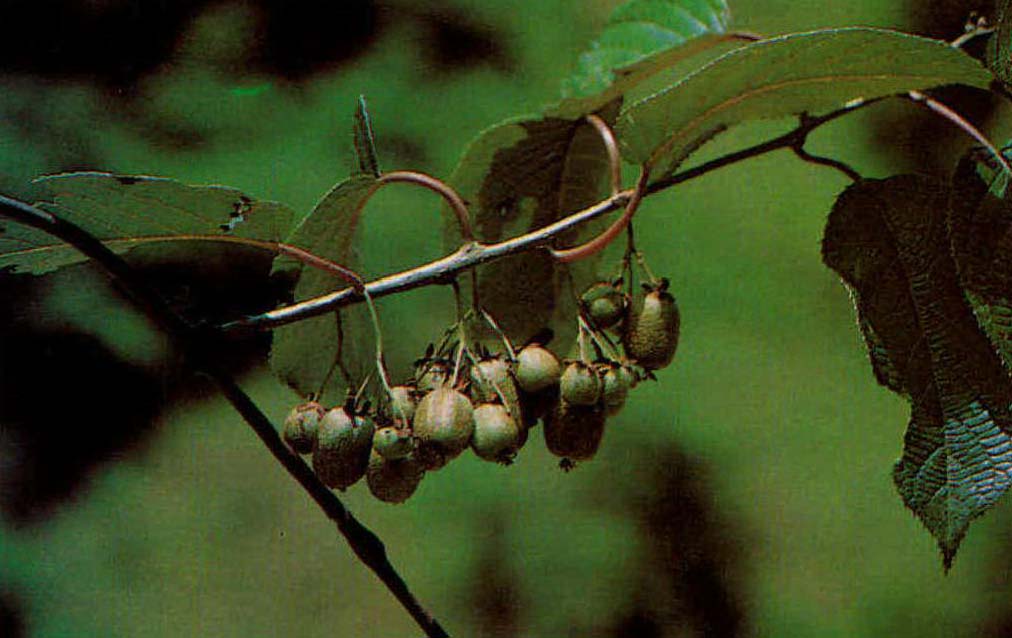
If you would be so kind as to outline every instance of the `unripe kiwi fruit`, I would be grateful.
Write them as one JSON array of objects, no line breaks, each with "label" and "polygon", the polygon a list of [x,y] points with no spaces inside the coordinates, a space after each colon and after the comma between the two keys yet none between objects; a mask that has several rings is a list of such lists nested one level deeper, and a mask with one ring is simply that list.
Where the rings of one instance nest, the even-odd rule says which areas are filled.
[{"label": "unripe kiwi fruit", "polygon": [[561,373],[561,367],[559,361],[551,351],[538,344],[531,344],[526,346],[518,353],[514,373],[517,384],[526,392],[533,393],[541,391],[558,383]]},{"label": "unripe kiwi fruit", "polygon": [[500,357],[492,357],[481,360],[471,367],[470,375],[471,381],[471,395],[475,403],[492,403],[501,402],[507,409],[511,417],[516,420],[520,420],[520,410],[518,393],[516,383],[511,374],[509,364]]},{"label": "unripe kiwi fruit", "polygon": [[414,394],[414,387],[406,385],[393,386],[390,390],[390,416],[396,421],[405,420],[404,426],[411,421],[414,415],[416,408],[416,402]]},{"label": "unripe kiwi fruit", "polygon": [[319,423],[326,411],[318,402],[311,401],[295,406],[286,418],[283,425],[282,434],[284,440],[292,449],[301,454],[308,454],[312,451]]},{"label": "unripe kiwi fruit", "polygon": [[312,462],[313,468],[322,482],[332,488],[345,489],[359,480],[366,472],[375,429],[373,421],[367,416],[350,415],[344,407],[338,406],[329,410],[319,422],[313,451]]},{"label": "unripe kiwi fruit", "polygon": [[413,450],[414,444],[410,430],[387,426],[377,429],[373,436],[372,446],[375,451],[385,458],[390,459],[398,459],[409,455]]},{"label": "unripe kiwi fruit", "polygon": [[458,455],[469,445],[474,429],[473,408],[467,396],[452,388],[444,385],[431,391],[422,398],[417,407],[412,430],[419,441],[421,447],[434,449],[442,453],[447,461]]},{"label": "unripe kiwi fruit", "polygon": [[560,378],[560,394],[562,400],[574,405],[594,405],[601,399],[602,382],[597,370],[591,366],[579,361],[573,361],[567,365]]},{"label": "unripe kiwi fruit", "polygon": [[592,321],[595,327],[602,329],[612,328],[623,320],[628,305],[626,296],[612,284],[605,282],[599,282],[588,287],[581,296],[580,301],[586,313]]},{"label": "unripe kiwi fruit", "polygon": [[623,343],[627,355],[639,365],[649,370],[664,368],[672,361],[678,345],[680,325],[680,315],[675,299],[667,290],[668,283],[665,278],[660,284],[647,292],[628,316],[623,336]]},{"label": "unripe kiwi fruit", "polygon": [[605,423],[605,414],[602,406],[598,405],[587,406],[571,404],[561,399],[555,407],[544,419],[544,435],[547,448],[554,454],[570,461],[587,460],[593,457],[599,446],[603,435]]},{"label": "unripe kiwi fruit", "polygon": [[471,443],[471,447],[479,457],[486,460],[510,464],[520,445],[521,427],[515,420],[504,406],[499,403],[484,403],[474,408],[474,432]]},{"label": "unripe kiwi fruit", "polygon": [[374,449],[369,458],[366,477],[369,490],[379,500],[390,503],[401,503],[407,500],[416,490],[424,475],[424,470],[418,460],[412,456],[396,459],[385,458]]},{"label": "unripe kiwi fruit", "polygon": [[627,373],[623,374],[623,368],[618,365],[608,365],[600,373],[602,381],[602,403],[608,416],[614,415],[624,406],[630,387]]}]

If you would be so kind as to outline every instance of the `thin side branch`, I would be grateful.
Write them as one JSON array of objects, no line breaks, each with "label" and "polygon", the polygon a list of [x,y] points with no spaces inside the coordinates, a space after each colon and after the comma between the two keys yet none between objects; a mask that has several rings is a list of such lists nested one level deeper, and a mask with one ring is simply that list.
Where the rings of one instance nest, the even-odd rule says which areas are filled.
[{"label": "thin side branch", "polygon": [[991,143],[989,139],[972,124],[959,114],[944,104],[918,91],[909,91],[907,95],[910,100],[924,106],[934,113],[944,118],[959,128],[987,150],[1005,171],[1007,175],[1012,176],[1012,167],[999,150]]},{"label": "thin side branch", "polygon": [[456,190],[438,178],[422,173],[414,171],[394,171],[383,174],[378,180],[375,187],[370,191],[362,201],[361,206],[382,186],[392,183],[408,183],[418,185],[428,189],[440,195],[450,206],[457,218],[462,238],[464,242],[474,241],[474,236],[467,206]]},{"label": "thin side branch", "polygon": [[389,561],[384,544],[377,536],[354,517],[332,491],[322,484],[308,465],[285,445],[272,423],[219,363],[220,343],[186,323],[133,268],[96,238],[77,226],[52,214],[15,199],[0,196],[0,216],[40,230],[69,244],[96,262],[117,282],[136,305],[167,332],[190,360],[215,381],[229,402],[249,425],[275,458],[301,486],[336,525],[358,558],[374,572],[430,638],[442,638],[449,635],[411,593],[407,585]]},{"label": "thin side branch", "polygon": [[584,118],[589,123],[597,130],[605,147],[608,156],[610,172],[610,181],[611,189],[610,194],[613,196],[621,190],[621,156],[616,138],[613,129],[601,118],[595,114],[590,114]]},{"label": "thin side branch", "polygon": [[[364,287],[373,299],[429,285],[448,282],[460,272],[491,261],[546,245],[555,237],[586,222],[626,206],[634,195],[635,189],[628,189],[540,229],[494,244],[466,243],[449,255],[417,267],[371,281]],[[789,148],[803,142],[811,132],[823,125],[874,103],[879,100],[856,100],[836,110],[821,116],[807,118],[796,128],[776,138],[715,159],[695,167],[659,179],[646,186],[644,197],[733,164],[777,150]],[[360,291],[351,287],[224,324],[220,328],[225,331],[246,331],[271,329],[330,312],[342,307],[365,300]]]}]

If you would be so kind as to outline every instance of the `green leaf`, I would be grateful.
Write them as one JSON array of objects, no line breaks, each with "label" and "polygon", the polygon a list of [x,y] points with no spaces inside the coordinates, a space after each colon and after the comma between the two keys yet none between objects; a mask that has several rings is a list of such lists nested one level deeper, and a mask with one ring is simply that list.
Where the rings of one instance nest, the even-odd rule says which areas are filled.
[{"label": "green leaf", "polygon": [[[357,306],[275,329],[270,362],[275,374],[303,396],[319,395],[336,403],[341,401],[347,388],[363,380],[372,366],[373,350],[373,337],[366,308]],[[354,270],[356,261],[354,245],[362,204],[377,182],[373,176],[356,176],[341,182],[328,192],[287,238],[285,242]],[[296,270],[300,272],[294,292],[296,300],[303,300],[348,286],[348,282],[328,273],[304,266],[288,258],[280,257],[275,261],[275,270]]]},{"label": "green leaf", "polygon": [[994,21],[995,31],[988,42],[987,55],[988,66],[999,80],[1006,85],[1012,85],[1012,0],[999,0],[995,9],[995,16]]},{"label": "green leaf", "polygon": [[652,164],[658,177],[673,169],[702,143],[728,127],[747,120],[781,117],[832,110],[856,99],[869,99],[908,91],[956,83],[987,88],[991,75],[978,62],[944,42],[879,29],[845,28],[787,35],[747,45],[725,54],[669,88],[624,110],[616,127],[627,160]]},{"label": "green leaf", "polygon": [[381,175],[371,121],[364,96],[360,96],[355,113],[353,133],[354,133],[354,143],[359,165],[359,173],[369,175],[377,178]]},{"label": "green leaf", "polygon": [[979,324],[1008,368],[1012,370],[1012,206],[1004,189],[996,189],[995,185],[1007,183],[1007,175],[996,173],[984,164],[980,164],[971,157],[966,157],[959,165],[953,179],[953,194],[949,220],[952,251],[965,294],[973,309]]},{"label": "green leaf", "polygon": [[[548,118],[511,121],[485,131],[471,145],[449,181],[470,204],[475,229],[480,241],[495,242],[542,227],[604,198],[609,165],[606,151],[597,131],[581,119]],[[575,311],[569,286],[571,281],[580,286],[594,276],[594,259],[589,259],[570,266],[568,272],[544,251],[530,251],[483,266],[479,272],[480,300],[513,339],[522,342],[553,323],[561,342],[571,333]],[[571,245],[600,226],[592,224],[582,233],[570,233],[559,239],[560,245]],[[453,225],[446,233],[449,248],[456,248],[460,235]],[[613,120],[617,110],[616,103],[601,111],[600,115],[607,121]]]},{"label": "green leaf", "polygon": [[901,498],[937,539],[948,568],[971,521],[993,506],[1012,483],[1012,384],[1002,362],[979,327],[963,294],[950,249],[946,221],[950,192],[946,184],[919,176],[899,176],[883,180],[865,180],[850,187],[840,196],[829,217],[823,243],[823,259],[850,287],[878,380],[911,402],[911,415],[902,456],[892,473]]},{"label": "green leaf", "polygon": [[591,49],[580,56],[577,72],[563,83],[563,96],[567,99],[547,113],[552,116],[570,118],[593,112],[612,102],[645,80],[695,54],[730,39],[725,36],[730,18],[729,6],[722,0],[633,0],[617,7],[599,39],[592,43]]},{"label": "green leaf", "polygon": [[[214,250],[204,242],[184,239],[184,235],[217,235],[276,241],[289,232],[295,217],[293,211],[279,203],[257,201],[235,189],[219,186],[188,186],[172,180],[145,176],[127,176],[88,172],[64,174],[41,178],[35,183],[45,195],[39,206],[81,227],[106,243],[113,250],[122,253],[139,247],[155,244],[178,246],[182,243],[201,246],[201,250]],[[19,272],[43,274],[87,259],[78,251],[42,232],[11,223],[5,225],[0,238],[0,267]],[[195,250],[194,258],[199,259],[201,253]]]}]

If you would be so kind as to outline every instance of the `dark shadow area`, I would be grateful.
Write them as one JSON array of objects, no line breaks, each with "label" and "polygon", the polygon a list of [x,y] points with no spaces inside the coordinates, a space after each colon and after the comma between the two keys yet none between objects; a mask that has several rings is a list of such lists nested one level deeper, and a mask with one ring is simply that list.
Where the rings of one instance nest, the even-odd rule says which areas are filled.
[{"label": "dark shadow area", "polygon": [[648,474],[638,484],[641,490],[629,496],[629,515],[638,521],[643,554],[640,566],[639,586],[631,595],[627,610],[605,635],[617,638],[635,635],[664,637],[683,636],[706,636],[710,638],[731,638],[749,634],[744,604],[744,568],[742,564],[740,546],[745,534],[719,512],[704,465],[673,445],[637,456]]},{"label": "dark shadow area", "polygon": [[[957,159],[953,150],[966,147],[971,139],[951,123],[922,107],[909,102],[898,115],[880,118],[874,129],[874,138],[884,156],[892,156],[897,161],[913,167],[916,172],[940,176],[949,176]],[[907,29],[911,32],[928,37],[950,41],[961,35],[968,18],[974,13],[990,17],[994,15],[995,4],[993,0],[983,0],[969,3],[961,0],[905,0],[908,17]],[[962,86],[951,86],[932,90],[931,96],[948,106],[982,130],[997,109],[1000,98],[984,91]],[[973,39],[963,47],[964,51],[983,61],[988,36]],[[995,140],[1000,146],[1004,140]]]},{"label": "dark shadow area", "polygon": [[[42,521],[86,484],[89,474],[97,467],[143,449],[162,410],[173,401],[198,400],[212,390],[208,380],[196,376],[192,367],[171,351],[162,360],[141,366],[123,360],[103,340],[74,330],[74,317],[37,317],[42,289],[40,277],[0,275],[0,298],[17,311],[0,315],[0,507],[12,524],[21,525]],[[291,283],[269,280],[271,256],[262,252],[223,250],[208,258],[194,261],[147,263],[143,271],[175,309],[194,323],[215,322],[274,307]],[[269,332],[231,341],[222,350],[221,362],[236,375],[265,362],[270,342]],[[87,310],[112,313],[133,312],[126,303]],[[70,285],[90,267],[76,267],[77,273],[59,275],[61,284]],[[51,326],[65,321],[64,328]]]},{"label": "dark shadow area", "polygon": [[480,528],[488,531],[487,535],[478,541],[478,555],[474,570],[474,580],[469,584],[468,589],[476,630],[475,636],[479,638],[510,638],[521,635],[523,602],[520,581],[509,560],[512,555],[505,537],[507,521],[502,512],[487,516]]},{"label": "dark shadow area", "polygon": [[24,620],[24,616],[20,602],[14,594],[0,586],[0,635],[4,638],[23,638],[28,635]]}]

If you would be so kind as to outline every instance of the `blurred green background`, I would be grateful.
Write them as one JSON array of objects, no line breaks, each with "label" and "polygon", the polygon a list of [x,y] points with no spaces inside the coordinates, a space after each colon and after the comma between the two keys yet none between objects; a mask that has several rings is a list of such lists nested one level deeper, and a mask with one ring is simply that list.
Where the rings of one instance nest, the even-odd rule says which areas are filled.
[{"label": "blurred green background", "polygon": [[[637,220],[640,242],[656,271],[671,278],[683,315],[682,344],[675,364],[635,391],[625,411],[611,420],[598,457],[565,475],[537,433],[510,469],[483,463],[469,455],[426,477],[416,495],[402,507],[379,503],[359,484],[344,496],[352,511],[386,540],[392,560],[424,604],[457,636],[1001,636],[1012,626],[1009,587],[1012,553],[1007,502],[975,525],[946,577],[932,538],[902,506],[889,478],[909,413],[905,402],[874,383],[845,288],[820,262],[819,247],[826,214],[845,181],[838,173],[799,162],[786,151],[750,161],[649,199]],[[367,95],[385,168],[414,168],[447,177],[470,139],[487,125],[546,106],[616,3],[611,0],[542,2],[385,0],[373,6],[373,34],[313,73],[252,63],[266,36],[259,5],[239,2],[194,3],[159,62],[122,78],[55,72],[25,64],[0,77],[0,182],[8,193],[27,194],[34,175],[81,168],[169,176],[191,184],[222,183],[305,210],[354,165],[349,130],[356,96]],[[0,597],[11,635],[44,636],[413,636],[421,632],[206,380],[196,379],[158,415],[154,431],[88,469],[80,488],[39,516],[6,518],[0,530]],[[9,308],[20,320],[82,331],[141,368],[159,370],[169,346],[92,274],[73,271],[41,283],[30,307]],[[908,104],[888,104],[818,132],[809,148],[848,160],[868,177],[943,166],[966,144],[945,132],[924,136],[924,119]],[[842,4],[743,0],[732,3],[736,26],[768,34],[837,25],[874,25],[954,38],[970,8],[962,3],[863,0]],[[387,188],[372,204],[362,252],[369,274],[385,273],[440,254],[435,198],[406,188]],[[407,361],[439,334],[453,313],[450,292],[437,288],[383,301],[382,313],[393,360]],[[280,420],[296,398],[260,365],[243,376],[243,384],[271,417]],[[700,160],[783,131],[789,121],[734,129],[704,150]],[[22,460],[14,430],[0,431],[0,490]],[[75,405],[61,402],[62,386],[53,384],[41,421],[75,419]],[[108,421],[73,423],[75,429],[100,431],[119,418],[118,386],[107,388]],[[34,27],[46,38],[45,14]]]}]

